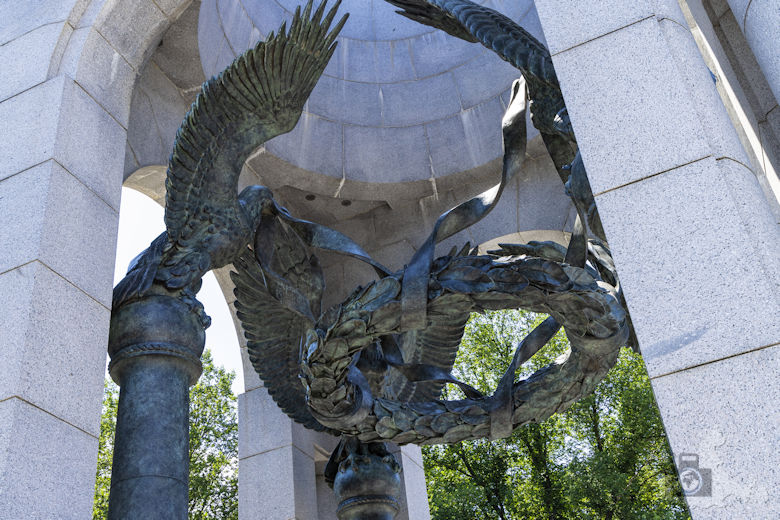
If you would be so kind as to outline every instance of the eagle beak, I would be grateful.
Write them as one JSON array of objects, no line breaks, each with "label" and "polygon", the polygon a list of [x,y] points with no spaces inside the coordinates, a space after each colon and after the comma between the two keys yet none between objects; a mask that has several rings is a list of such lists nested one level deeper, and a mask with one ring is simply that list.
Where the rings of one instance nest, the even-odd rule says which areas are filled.
[{"label": "eagle beak", "polygon": [[265,217],[274,216],[278,214],[278,206],[274,199],[272,195],[270,195],[263,199],[261,203],[261,217]]}]

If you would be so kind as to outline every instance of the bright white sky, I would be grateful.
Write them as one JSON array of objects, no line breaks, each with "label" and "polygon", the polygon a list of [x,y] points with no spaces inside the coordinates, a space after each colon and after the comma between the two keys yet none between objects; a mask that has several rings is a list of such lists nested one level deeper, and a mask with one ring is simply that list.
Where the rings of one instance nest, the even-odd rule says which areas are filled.
[{"label": "bright white sky", "polygon": [[[124,277],[129,262],[149,245],[164,229],[164,209],[150,198],[132,189],[122,187],[122,193],[114,281],[114,285]],[[211,351],[215,364],[234,372],[236,376],[232,388],[235,395],[243,392],[244,385],[239,346],[233,322],[225,299],[213,274],[209,272],[204,278],[202,288],[198,295],[199,300],[203,303],[207,314],[212,318],[212,324],[206,331],[206,347]]]}]

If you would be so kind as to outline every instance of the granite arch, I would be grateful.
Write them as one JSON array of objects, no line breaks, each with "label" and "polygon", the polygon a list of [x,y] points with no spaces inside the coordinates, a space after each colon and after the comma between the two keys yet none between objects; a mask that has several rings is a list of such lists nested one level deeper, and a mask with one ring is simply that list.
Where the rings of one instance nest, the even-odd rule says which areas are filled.
[{"label": "granite arch", "polygon": [[[3,292],[10,291],[13,304],[3,329],[13,331],[0,348],[9,373],[3,375],[2,393],[4,438],[19,439],[14,445],[8,443],[0,470],[0,494],[9,518],[28,517],[85,518],[91,514],[111,295],[116,226],[118,220],[124,144],[132,89],[138,72],[164,32],[181,14],[192,0],[137,1],[95,0],[45,1],[13,4],[0,38],[4,47],[3,60],[11,68],[0,95],[0,110],[5,120],[19,123],[1,148],[5,160],[0,177],[4,199],[14,201],[13,222],[5,229],[9,237],[25,237],[4,260]],[[48,431],[45,444],[35,442],[39,431]]]}]

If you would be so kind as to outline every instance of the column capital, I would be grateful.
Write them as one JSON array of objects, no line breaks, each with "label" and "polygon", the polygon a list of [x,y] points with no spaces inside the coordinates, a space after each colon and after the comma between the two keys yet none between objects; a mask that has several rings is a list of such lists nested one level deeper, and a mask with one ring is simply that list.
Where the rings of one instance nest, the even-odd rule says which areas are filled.
[{"label": "column capital", "polygon": [[205,329],[201,319],[202,309],[197,302],[186,302],[179,298],[161,294],[152,294],[139,299],[131,301],[112,311],[108,352],[111,358],[109,372],[113,380],[121,386],[122,373],[130,360],[151,356],[166,356],[182,363],[189,376],[189,382],[192,386],[200,376],[202,369],[200,358],[205,345]]}]

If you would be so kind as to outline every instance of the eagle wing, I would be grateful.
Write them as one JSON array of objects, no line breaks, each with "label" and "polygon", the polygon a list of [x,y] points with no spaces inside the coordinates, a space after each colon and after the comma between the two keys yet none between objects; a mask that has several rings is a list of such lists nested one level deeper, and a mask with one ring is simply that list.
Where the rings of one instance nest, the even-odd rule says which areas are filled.
[{"label": "eagle wing", "polygon": [[[445,312],[428,311],[428,327],[404,333],[401,337],[401,349],[408,364],[438,367],[445,373],[450,373],[454,364],[456,355],[461,342],[470,312],[450,308]],[[426,402],[439,399],[445,381],[440,379],[432,381],[411,381],[399,371],[391,369],[385,384],[385,395],[403,402]]]},{"label": "eagle wing", "polygon": [[511,19],[492,9],[475,4],[468,0],[385,0],[389,3],[404,10],[397,12],[414,21],[443,30],[449,34],[467,41],[480,43],[520,70],[526,78],[531,88],[534,82],[542,82],[559,91],[560,89],[549,52],[541,42]]},{"label": "eagle wing", "polygon": [[[440,298],[435,306],[429,306],[426,314],[427,326],[421,329],[411,330],[400,335],[398,341],[404,362],[409,365],[421,365],[441,368],[443,372],[449,374],[453,366],[464,332],[466,323],[471,315],[467,300],[456,295],[450,298]],[[403,402],[418,402],[436,400],[440,398],[441,391],[445,383],[442,379],[427,381],[411,381],[401,371],[390,369],[384,385],[384,394]],[[451,251],[449,255],[435,260],[439,266],[447,265],[469,255],[471,248],[467,245],[459,252]]]},{"label": "eagle wing", "polygon": [[[178,131],[167,171],[165,220],[169,241],[164,260],[165,265],[173,267],[165,275],[168,287],[184,287],[196,273],[213,261],[204,245],[210,240],[229,242],[242,220],[237,194],[238,179],[244,163],[250,154],[265,141],[292,130],[300,117],[304,105],[336,47],[336,37],[346,20],[345,15],[332,30],[328,30],[338,8],[339,2],[324,16],[325,1],[312,13],[312,0],[309,0],[302,14],[298,7],[288,31],[284,23],[277,34],[271,33],[268,38],[240,56],[225,70],[205,83]],[[218,234],[228,235],[217,239]]]},{"label": "eagle wing", "polygon": [[574,152],[566,139],[559,134],[566,126],[567,121],[556,120],[556,116],[563,113],[568,119],[562,94],[549,51],[541,42],[515,22],[499,12],[466,0],[385,0],[391,4],[404,10],[397,13],[417,22],[437,28],[469,42],[479,42],[518,69],[526,80],[531,103],[530,112],[534,126],[539,130],[563,181],[567,178],[561,168],[573,160]]},{"label": "eagle wing", "polygon": [[[286,304],[278,298],[298,302],[305,297],[301,294],[290,296],[296,289],[275,273],[262,267],[251,250],[247,249],[233,264],[236,270],[230,274],[235,286],[234,290],[236,314],[241,322],[245,334],[250,361],[277,405],[290,417],[308,428],[320,431],[328,431],[312,415],[306,403],[306,392],[299,378],[302,357],[306,346],[306,339],[312,337],[314,322],[312,315],[299,305]],[[293,270],[302,271],[306,270],[288,265]]]}]

